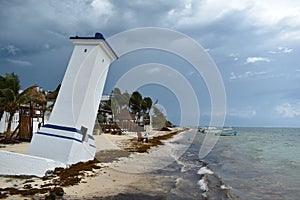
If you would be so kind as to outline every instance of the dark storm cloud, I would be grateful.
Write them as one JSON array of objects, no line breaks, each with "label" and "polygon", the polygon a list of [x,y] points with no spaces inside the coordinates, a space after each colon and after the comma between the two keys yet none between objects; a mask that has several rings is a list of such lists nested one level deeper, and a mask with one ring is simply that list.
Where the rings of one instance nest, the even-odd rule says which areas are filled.
[{"label": "dark storm cloud", "polygon": [[[191,37],[200,43],[210,54],[216,63],[222,75],[228,95],[229,116],[234,120],[239,118],[237,110],[242,110],[246,112],[240,112],[240,123],[247,123],[250,119],[259,118],[261,108],[267,113],[275,112],[277,105],[281,105],[281,112],[288,105],[294,105],[287,109],[283,116],[292,116],[295,123],[299,120],[299,116],[285,114],[292,109],[298,109],[295,99],[299,99],[299,79],[300,19],[296,6],[300,7],[296,1],[289,1],[278,10],[278,1],[223,1],[164,0],[144,1],[100,0],[49,0],[45,1],[31,0],[1,0],[0,5],[0,74],[14,72],[19,74],[23,88],[35,83],[48,89],[54,89],[61,81],[74,45],[67,38],[74,35],[91,36],[96,32],[102,32],[106,38],[129,29],[150,26],[164,27],[177,30]],[[246,118],[242,118],[248,110],[257,114]],[[257,105],[265,105],[265,110]],[[271,102],[265,104],[261,102]],[[250,123],[255,124],[255,120]]]},{"label": "dark storm cloud", "polygon": [[[28,0],[26,1],[0,1],[0,22],[2,31],[0,33],[0,62],[1,71],[8,70],[7,72],[15,71],[20,73],[19,76],[24,83],[24,87],[33,83],[37,80],[35,77],[31,78],[32,74],[25,68],[31,66],[30,70],[35,69],[39,72],[42,67],[47,74],[53,74],[55,77],[46,76],[40,84],[45,87],[55,88],[59,82],[53,82],[63,74],[73,45],[69,42],[68,37],[73,35],[91,35],[99,31],[104,33],[104,35],[109,36],[124,30],[141,26],[158,26],[164,21],[166,13],[176,4],[159,1],[148,3],[143,2],[127,3],[124,1],[74,1],[62,1],[58,0],[42,1]],[[56,55],[54,51],[62,53]],[[184,4],[177,3],[178,7]],[[32,80],[29,84],[26,80]],[[53,59],[53,55],[57,56]],[[18,68],[23,65],[23,68]]]},{"label": "dark storm cloud", "polygon": [[[6,31],[0,31],[0,51],[5,54],[1,54],[0,59],[10,61],[6,59],[15,60],[16,62],[10,64],[12,65],[23,60],[30,62],[27,58],[33,55],[39,54],[60,48],[64,45],[69,45],[67,40],[52,33],[56,31],[56,23],[48,16],[49,12],[47,10],[48,8],[46,4],[36,4],[35,1],[1,1],[0,4],[1,9],[0,20],[1,27]],[[17,49],[16,53],[12,54],[7,51],[8,47],[13,47]],[[49,61],[53,58],[49,58],[45,62]],[[40,65],[35,67],[40,67],[42,63]],[[41,2],[45,1],[37,1]]]}]

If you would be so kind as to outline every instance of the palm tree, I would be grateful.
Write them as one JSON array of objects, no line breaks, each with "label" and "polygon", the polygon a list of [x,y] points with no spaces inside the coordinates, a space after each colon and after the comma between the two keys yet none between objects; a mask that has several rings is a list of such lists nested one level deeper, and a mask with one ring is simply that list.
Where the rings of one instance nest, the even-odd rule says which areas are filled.
[{"label": "palm tree", "polygon": [[7,88],[5,89],[1,89],[0,92],[0,105],[3,111],[8,112],[9,114],[9,116],[7,128],[5,137],[8,138],[10,138],[11,134],[11,125],[13,117],[16,111],[19,110],[19,105],[17,95],[14,94],[13,90]]},{"label": "palm tree", "polygon": [[[18,76],[13,73],[11,74],[7,74],[3,77],[4,76],[0,76],[0,90],[8,88],[12,89],[15,94],[17,94],[20,88],[20,82]],[[0,118],[1,119],[5,110],[3,109],[5,108],[0,105]]]},{"label": "palm tree", "polygon": [[109,104],[110,102],[110,108],[113,114],[116,114],[121,107],[120,103],[121,92],[119,88],[116,88],[112,91],[111,96]]},{"label": "palm tree", "polygon": [[121,93],[121,90],[119,88],[115,88],[112,92],[111,97],[111,104],[113,112],[113,113],[117,113],[116,112],[126,108],[127,109],[129,109],[129,105],[130,95],[126,90],[124,93]]},{"label": "palm tree", "polygon": [[151,108],[153,103],[152,104],[152,99],[149,97],[145,97],[144,99],[143,97],[142,108],[143,113],[149,113],[149,112]]},{"label": "palm tree", "polygon": [[[12,120],[15,113],[20,109],[20,105],[24,103],[32,103],[38,100],[34,97],[31,97],[30,93],[30,91],[37,87],[36,85],[33,85],[31,86],[19,94],[20,93],[15,94],[13,90],[9,88],[3,89],[0,90],[0,106],[4,111],[9,113],[9,116],[7,128],[5,133],[5,137],[8,139],[11,139],[12,135],[11,128]],[[38,101],[41,102],[43,101]]]},{"label": "palm tree", "polygon": [[142,106],[143,100],[142,96],[139,92],[135,91],[136,92],[133,92],[130,98],[129,103],[129,107],[132,114],[136,115],[137,119],[137,121],[136,121],[137,123],[140,118],[142,113],[141,110],[142,112]]},{"label": "palm tree", "polygon": [[158,106],[154,106],[152,107],[153,111],[152,122],[153,128],[159,129],[163,128],[166,124],[167,118],[166,120],[166,116],[162,113],[164,112],[157,107]]},{"label": "palm tree", "polygon": [[5,110],[7,112],[10,114],[8,122],[9,133],[10,135],[10,131],[12,119],[14,114],[17,109],[18,111],[18,104],[16,100],[16,96],[17,96],[21,86],[20,85],[20,81],[18,77],[18,76],[13,73],[11,74],[6,74],[4,77],[0,76],[0,108],[1,114],[0,112],[1,118]]},{"label": "palm tree", "polygon": [[129,109],[130,94],[126,91],[123,93],[122,92],[121,105],[122,109],[125,109],[123,108],[128,109]]},{"label": "palm tree", "polygon": [[152,99],[150,97],[146,97],[144,98],[143,99],[142,105],[142,109],[144,124],[146,125],[150,124],[150,117],[149,113],[151,108],[153,104]]},{"label": "palm tree", "polygon": [[34,104],[38,104],[43,105],[46,101],[45,95],[38,92],[34,89],[38,86],[37,85],[33,85],[24,90],[23,92],[19,93],[20,87],[20,82],[18,76],[13,73],[11,74],[6,74],[5,78],[0,76],[1,87],[0,90],[0,110],[4,111],[9,113],[9,116],[7,128],[5,134],[6,139],[11,139],[12,135],[11,129],[12,121],[14,114],[20,109],[20,105],[23,104],[27,104],[29,103],[32,107]]}]

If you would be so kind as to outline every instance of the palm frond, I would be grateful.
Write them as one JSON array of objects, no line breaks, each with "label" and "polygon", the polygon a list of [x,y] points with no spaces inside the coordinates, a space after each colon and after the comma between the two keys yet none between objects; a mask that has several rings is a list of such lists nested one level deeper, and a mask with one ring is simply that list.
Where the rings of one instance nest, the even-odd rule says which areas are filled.
[{"label": "palm frond", "polygon": [[15,94],[13,90],[9,88],[4,88],[6,89],[0,89],[0,101],[1,103],[5,103],[13,101],[16,101],[16,98]]}]

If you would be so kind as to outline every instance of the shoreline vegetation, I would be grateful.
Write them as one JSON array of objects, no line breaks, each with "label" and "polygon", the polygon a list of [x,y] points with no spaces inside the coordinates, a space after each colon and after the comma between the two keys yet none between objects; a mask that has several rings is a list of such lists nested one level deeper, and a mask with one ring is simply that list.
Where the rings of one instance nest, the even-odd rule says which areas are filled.
[{"label": "shoreline vegetation", "polygon": [[[189,130],[185,128],[176,127],[166,131],[153,131],[149,133],[149,143],[137,141],[137,134],[119,135],[112,135],[108,134],[95,136],[98,151],[96,154],[95,159],[87,162],[82,162],[72,165],[66,169],[62,168],[56,168],[55,170],[47,172],[43,178],[39,178],[30,176],[0,176],[0,181],[1,185],[0,192],[0,199],[12,197],[15,199],[33,198],[31,199],[61,199],[63,196],[69,199],[79,199],[90,198],[94,195],[103,199],[121,195],[122,197],[122,191],[128,193],[128,187],[139,187],[141,181],[145,178],[146,174],[132,174],[119,171],[109,167],[121,158],[129,159],[132,154],[148,154],[151,148],[163,145],[163,141],[171,138],[180,133]],[[24,143],[5,145],[1,144],[0,149],[10,151],[27,154],[26,153],[30,143]],[[151,185],[143,189],[153,190]],[[163,192],[158,190],[154,195],[160,194]],[[139,195],[137,191],[130,191],[134,194]],[[146,199],[152,199],[149,195]]]}]

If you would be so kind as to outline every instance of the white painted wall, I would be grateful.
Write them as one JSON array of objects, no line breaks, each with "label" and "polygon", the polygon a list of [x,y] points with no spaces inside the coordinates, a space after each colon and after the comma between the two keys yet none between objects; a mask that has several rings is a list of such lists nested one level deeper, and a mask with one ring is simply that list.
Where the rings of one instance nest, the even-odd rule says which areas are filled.
[{"label": "white painted wall", "polygon": [[[97,38],[93,39],[89,38],[76,38],[71,40],[75,46],[71,57],[55,104],[47,125],[43,127],[34,135],[29,148],[29,155],[38,156],[55,160],[68,164],[72,164],[81,161],[85,161],[93,159],[96,151],[95,142],[92,136],[96,117],[107,74],[110,63],[117,58],[105,40]],[[81,130],[84,126],[87,131],[87,136],[84,140]]]},{"label": "white painted wall", "polygon": [[66,165],[62,163],[48,159],[39,157],[30,156],[22,154],[0,150],[0,174],[3,175],[32,175],[40,177],[44,176],[46,171],[55,169],[57,167],[66,167]]},{"label": "white painted wall", "polygon": [[[10,114],[8,112],[4,112],[2,118],[0,120],[0,133],[4,133],[6,131],[8,123],[8,121]],[[16,112],[14,115],[11,126],[11,131],[14,131],[17,126],[18,126],[19,122],[19,112]]]},{"label": "white painted wall", "polygon": [[[5,112],[4,113],[1,119],[0,120],[0,133],[4,133],[6,131],[8,123],[9,115],[9,113]],[[14,131],[17,127],[19,124],[19,112],[16,112],[14,115],[12,122],[11,129],[11,131]],[[33,133],[37,132],[38,130],[38,125],[41,121],[42,123],[42,118],[34,118],[33,121]],[[45,124],[47,122],[46,118],[45,120]]]}]

